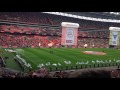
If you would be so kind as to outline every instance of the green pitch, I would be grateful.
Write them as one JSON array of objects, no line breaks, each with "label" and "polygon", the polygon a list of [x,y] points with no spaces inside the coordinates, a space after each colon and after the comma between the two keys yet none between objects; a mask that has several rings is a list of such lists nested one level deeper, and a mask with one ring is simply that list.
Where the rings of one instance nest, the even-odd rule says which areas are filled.
[{"label": "green pitch", "polygon": [[[33,70],[36,70],[38,65],[40,64],[44,64],[45,67],[49,69],[51,66],[52,70],[55,70],[56,68],[57,67],[58,70],[63,69],[63,70],[67,68],[65,67],[68,66],[68,69],[75,69],[75,66],[77,65],[78,67],[78,68],[82,66],[85,67],[86,67],[87,64],[88,69],[90,65],[93,66],[94,64],[98,65],[99,63],[101,67],[103,63],[104,64],[105,64],[109,65],[107,64],[113,65],[111,64],[115,63],[119,64],[120,62],[120,50],[104,48],[50,48],[52,49],[48,48],[21,48],[24,52],[25,53],[19,55],[26,60],[26,62],[31,64]],[[3,57],[8,56],[9,58],[7,61],[6,59],[7,63],[7,67],[18,70],[20,70],[18,66],[13,59],[15,55],[15,53],[11,53],[6,51],[5,50],[3,54],[2,52],[2,55]],[[92,55],[84,54],[83,51],[99,51],[107,53],[106,55]],[[98,61],[102,61],[105,63],[97,62],[97,59]],[[72,62],[68,64],[67,64],[64,62]],[[48,61],[50,64],[51,65],[47,65]],[[78,62],[82,63],[80,64],[76,64]],[[50,53],[50,51],[53,51],[53,53]],[[57,64],[57,66],[54,65],[52,64]],[[73,66],[72,68],[70,67]],[[59,66],[58,64],[59,62]]]}]

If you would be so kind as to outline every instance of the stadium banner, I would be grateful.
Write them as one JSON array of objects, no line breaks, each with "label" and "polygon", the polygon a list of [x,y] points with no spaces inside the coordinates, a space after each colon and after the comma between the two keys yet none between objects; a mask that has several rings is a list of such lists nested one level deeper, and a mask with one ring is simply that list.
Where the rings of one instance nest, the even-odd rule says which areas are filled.
[{"label": "stadium banner", "polygon": [[109,41],[109,45],[117,46],[120,45],[120,28],[118,27],[109,27],[110,33],[110,34],[109,38],[110,36]]},{"label": "stadium banner", "polygon": [[75,45],[76,47],[77,43],[78,31],[79,24],[75,23],[62,22],[61,26],[62,24],[62,32],[61,45]]},{"label": "stadium banner", "polygon": [[74,28],[66,28],[66,34],[65,41],[66,39],[65,44],[68,45],[74,45]]},{"label": "stadium banner", "polygon": [[118,32],[112,32],[112,45],[117,45],[118,39]]}]

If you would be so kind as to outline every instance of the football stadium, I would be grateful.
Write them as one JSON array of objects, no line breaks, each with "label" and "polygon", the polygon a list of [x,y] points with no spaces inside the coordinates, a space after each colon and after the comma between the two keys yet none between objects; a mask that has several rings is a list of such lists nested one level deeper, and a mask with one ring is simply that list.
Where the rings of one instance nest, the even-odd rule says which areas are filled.
[{"label": "football stadium", "polygon": [[120,78],[120,68],[119,70],[120,62],[120,12],[0,12],[0,78]]}]

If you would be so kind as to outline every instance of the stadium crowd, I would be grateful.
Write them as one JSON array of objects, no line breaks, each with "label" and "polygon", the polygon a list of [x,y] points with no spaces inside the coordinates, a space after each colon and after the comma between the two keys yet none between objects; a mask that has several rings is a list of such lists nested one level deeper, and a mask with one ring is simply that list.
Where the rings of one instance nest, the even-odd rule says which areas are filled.
[{"label": "stadium crowd", "polygon": [[[45,47],[49,47],[48,44],[52,42],[53,42],[53,47],[60,47],[61,39],[61,37],[57,36],[47,36],[31,35],[24,35],[20,34],[22,35],[18,34],[20,35],[16,34],[10,34],[0,33],[0,40],[1,46],[5,48],[9,47],[13,47],[15,48],[20,47],[42,47],[40,48]],[[108,47],[108,43],[109,43],[108,39],[100,38],[86,38],[80,37],[82,38],[78,38],[78,47],[80,48],[84,47],[85,44],[88,44],[88,47],[91,48],[92,48],[92,46],[93,44],[95,48],[101,47],[99,48],[104,48]],[[39,46],[39,42],[41,45]]]},{"label": "stadium crowd", "polygon": [[43,24],[54,25],[58,25],[60,26],[62,21],[63,23],[64,21],[68,22],[79,23],[80,27],[80,28],[85,29],[89,28],[90,30],[90,28],[93,29],[107,29],[111,26],[120,27],[120,25],[117,23],[111,23],[99,22],[84,20],[81,19],[81,20],[73,18],[66,17],[54,15],[46,14],[38,12],[0,12],[0,20],[18,22],[26,23],[39,24]]},{"label": "stadium crowd", "polygon": [[[6,47],[12,46],[13,47],[39,47],[39,43],[41,43],[41,47],[48,47],[48,43],[53,42],[53,46],[56,47],[60,47],[61,34],[60,30],[51,30],[46,28],[30,27],[25,26],[9,25],[1,25],[0,30],[1,34],[0,32],[0,40],[1,46]],[[104,47],[108,47],[107,44],[108,46],[108,42],[109,32],[107,31],[79,31],[78,34],[78,47],[81,48],[79,47],[84,47],[85,44],[88,44],[88,47],[92,47],[93,44],[95,48],[99,47],[104,48]]]},{"label": "stadium crowd", "polygon": [[[51,42],[55,43],[52,45],[55,47],[59,46],[60,42],[60,38],[55,36],[50,37],[48,36],[43,36],[29,35],[22,35],[10,34],[6,34],[0,33],[0,40],[1,46],[5,48],[10,47],[14,47],[15,48],[20,47],[50,47],[47,45]],[[39,46],[39,43],[41,43],[41,45]]]},{"label": "stadium crowd", "polygon": [[[96,38],[79,38],[78,41],[78,48],[84,48],[84,45],[87,44],[87,47],[90,48],[108,48],[109,46],[108,47],[109,43],[108,39],[104,39]],[[93,45],[94,45],[94,46],[93,47]]]},{"label": "stadium crowd", "polygon": [[92,31],[88,30],[90,31],[79,31],[78,34],[79,37],[87,37],[98,38],[96,37],[101,38],[108,38],[109,37],[109,33],[111,33],[107,30],[108,31],[101,31],[93,30],[95,31],[90,30]]},{"label": "stadium crowd", "polygon": [[[53,25],[59,25],[60,27],[61,22],[65,21],[79,23],[80,27],[79,26],[78,37],[78,47],[84,47],[85,43],[86,45],[87,43],[88,47],[92,47],[94,44],[94,47],[102,47],[100,48],[109,47],[107,46],[108,42],[109,34],[108,28],[111,26],[119,26],[119,24],[115,23],[96,22],[92,21],[80,20],[72,18],[64,17],[60,16],[52,15],[36,12],[37,13],[31,12],[27,12],[29,13],[23,12],[0,12],[0,20],[3,21],[20,22],[30,24],[34,24],[39,25],[37,24],[44,25],[42,24]],[[39,42],[41,45],[41,47],[48,47],[48,44],[50,41],[53,42],[55,47],[59,47],[60,43],[61,35],[61,30],[58,30],[45,27],[32,27],[28,25],[27,26],[17,25],[1,24],[0,27],[0,35],[0,42],[3,47],[10,47],[8,46],[17,47],[39,47]],[[88,29],[89,31],[85,31],[81,31],[81,29]],[[90,30],[90,29],[94,29],[94,31],[90,31]],[[13,33],[21,33],[18,35]],[[6,34],[4,32],[8,33],[12,33],[10,34]],[[29,35],[31,34],[37,34],[35,35]],[[97,31],[95,31],[99,29],[101,30]],[[27,34],[28,35],[23,35],[23,34]],[[75,46],[70,46],[73,47]],[[4,37],[6,38],[3,38]]]},{"label": "stadium crowd", "polygon": [[[61,30],[57,29],[59,30],[49,28],[45,28],[44,26],[44,28],[38,27],[22,26],[14,25],[0,25],[0,32],[5,32],[14,33],[18,33],[23,34],[21,33],[29,34],[33,34],[48,35],[52,35],[50,36],[55,35],[61,35]],[[78,36],[81,37],[91,37],[98,38],[96,37],[103,38],[108,38],[109,36],[109,31],[107,30],[102,31],[104,30],[101,31],[100,29],[99,31],[96,30],[92,31],[94,30],[85,31],[81,30],[83,31],[79,30],[78,32]]]},{"label": "stadium crowd", "polygon": [[70,71],[60,71],[48,72],[45,68],[39,69],[35,71],[31,71],[27,73],[20,72],[11,70],[7,68],[0,68],[0,78],[120,78],[120,69],[99,69],[101,68],[97,69],[93,68],[95,69],[86,69]]},{"label": "stadium crowd", "polygon": [[34,34],[47,35],[59,35],[60,34],[60,30],[58,30],[46,28],[45,27],[43,28],[37,26],[35,27],[26,26],[14,25],[0,25],[0,32],[5,32],[14,33],[18,33],[23,34],[21,33],[30,34]]}]

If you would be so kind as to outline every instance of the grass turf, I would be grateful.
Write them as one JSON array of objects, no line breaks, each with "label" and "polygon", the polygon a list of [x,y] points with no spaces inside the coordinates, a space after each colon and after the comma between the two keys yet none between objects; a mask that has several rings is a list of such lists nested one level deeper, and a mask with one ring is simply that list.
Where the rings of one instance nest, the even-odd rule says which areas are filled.
[{"label": "grass turf", "polygon": [[[72,65],[73,66],[75,67],[77,62],[79,61],[80,62],[85,62],[89,61],[89,64],[87,65],[93,65],[92,61],[95,60],[104,60],[102,61],[110,60],[112,61],[111,64],[116,62],[114,61],[116,60],[120,60],[120,50],[111,49],[105,48],[50,48],[52,49],[48,48],[20,48],[25,51],[23,52],[25,53],[21,54],[21,57],[25,59],[26,61],[27,62],[31,64],[34,71],[35,70],[36,70],[38,65],[43,63],[44,65],[48,62],[52,63],[51,64],[55,63],[57,64],[58,62],[61,63],[61,66],[58,66],[59,69],[62,67],[63,70],[67,68],[65,67],[68,66],[70,69]],[[9,58],[9,59],[7,63],[7,67],[11,67],[9,68],[20,70],[18,66],[14,61],[15,60],[12,60],[14,54],[8,53],[9,52],[5,52],[1,55],[8,56]],[[92,55],[84,54],[83,51],[101,51],[101,52],[103,51],[108,54],[104,55]],[[64,61],[71,61],[71,64],[69,65],[66,65]],[[46,68],[49,68],[52,67],[55,71],[56,67],[51,65],[51,66],[46,66]],[[49,52],[51,51],[49,50],[53,51],[53,54]],[[85,66],[84,64],[83,67]],[[79,64],[78,66],[80,66]],[[5,54],[6,53],[8,54]]]}]

